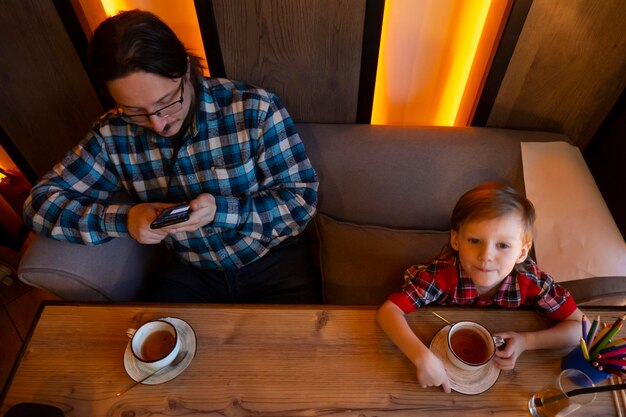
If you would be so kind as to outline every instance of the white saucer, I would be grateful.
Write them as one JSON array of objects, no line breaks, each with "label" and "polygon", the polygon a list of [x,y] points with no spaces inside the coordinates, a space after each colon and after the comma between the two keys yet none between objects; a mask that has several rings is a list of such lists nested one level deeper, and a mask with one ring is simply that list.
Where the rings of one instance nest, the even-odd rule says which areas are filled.
[{"label": "white saucer", "polygon": [[[196,351],[196,336],[191,326],[183,320],[177,318],[165,317],[160,319],[171,323],[176,327],[181,339],[181,350],[186,350],[188,355],[178,364],[168,371],[163,373],[160,373],[146,380],[142,384],[152,385],[159,384],[172,380],[184,371],[194,358]],[[132,353],[129,340],[124,356],[124,366],[129,376],[135,381],[139,381],[155,371],[146,368],[142,363],[137,361]]]},{"label": "white saucer", "polygon": [[450,381],[451,388],[462,394],[475,395],[486,391],[494,385],[500,374],[501,370],[495,367],[492,360],[483,367],[475,371],[470,371],[459,368],[450,362],[447,353],[447,336],[450,326],[446,325],[433,338],[430,344],[430,349],[443,363]]}]

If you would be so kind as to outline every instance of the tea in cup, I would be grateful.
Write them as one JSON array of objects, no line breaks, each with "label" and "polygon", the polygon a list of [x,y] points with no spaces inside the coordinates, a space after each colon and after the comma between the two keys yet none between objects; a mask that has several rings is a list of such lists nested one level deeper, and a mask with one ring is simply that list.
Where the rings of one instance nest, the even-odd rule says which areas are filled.
[{"label": "tea in cup", "polygon": [[169,322],[164,320],[153,320],[145,323],[137,329],[128,329],[127,334],[131,339],[131,351],[136,360],[142,364],[144,368],[151,370],[157,370],[170,364],[177,356],[181,348],[181,344],[179,335],[175,326]]},{"label": "tea in cup", "polygon": [[448,345],[447,354],[451,363],[459,368],[467,370],[476,370],[481,368],[487,364],[495,354],[496,346],[494,339],[490,332],[484,327],[476,322],[468,321],[462,321],[454,324],[450,327],[447,338]]}]

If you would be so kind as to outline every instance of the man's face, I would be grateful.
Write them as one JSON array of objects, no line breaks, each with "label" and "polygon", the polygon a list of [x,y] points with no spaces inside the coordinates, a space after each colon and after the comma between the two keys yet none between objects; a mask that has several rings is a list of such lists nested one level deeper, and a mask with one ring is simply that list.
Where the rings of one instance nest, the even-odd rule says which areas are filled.
[{"label": "man's face", "polygon": [[[146,127],[164,137],[173,136],[179,132],[189,111],[192,99],[192,87],[185,77],[172,79],[148,72],[138,71],[121,78],[116,79],[107,83],[108,90],[127,120],[132,123]],[[182,95],[182,104],[179,102]]]}]

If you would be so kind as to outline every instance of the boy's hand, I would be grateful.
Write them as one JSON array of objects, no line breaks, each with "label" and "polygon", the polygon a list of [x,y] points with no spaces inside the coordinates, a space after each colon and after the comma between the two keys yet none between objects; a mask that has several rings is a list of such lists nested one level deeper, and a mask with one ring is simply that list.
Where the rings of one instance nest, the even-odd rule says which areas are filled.
[{"label": "boy's hand", "polygon": [[494,336],[501,336],[506,342],[504,350],[496,350],[496,356],[494,359],[494,364],[497,368],[505,370],[510,370],[514,368],[518,357],[527,349],[526,339],[523,334],[512,332],[503,332],[494,334]]},{"label": "boy's hand", "polygon": [[433,386],[441,386],[446,393],[451,393],[450,383],[444,366],[440,359],[429,350],[422,359],[417,367],[417,379],[422,388],[425,388]]}]

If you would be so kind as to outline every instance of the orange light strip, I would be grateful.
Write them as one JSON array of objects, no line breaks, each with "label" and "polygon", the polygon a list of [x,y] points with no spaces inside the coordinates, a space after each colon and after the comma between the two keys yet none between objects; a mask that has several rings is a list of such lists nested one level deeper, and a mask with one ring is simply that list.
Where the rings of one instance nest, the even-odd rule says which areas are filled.
[{"label": "orange light strip", "polygon": [[6,174],[4,172],[12,170],[18,171],[17,167],[4,148],[0,144],[0,183],[5,177],[6,179]]},{"label": "orange light strip", "polygon": [[[193,0],[176,0],[176,7],[172,7],[173,2],[170,0],[100,0],[103,9],[107,17],[112,16],[123,10],[139,9],[149,11],[155,14],[171,27],[184,44],[186,48],[206,62],[206,58],[205,53],[195,8]],[[82,7],[84,12],[88,19],[93,31],[105,17],[97,13],[97,7],[90,5],[96,0],[78,0]],[[205,75],[209,75],[208,69],[204,70]]]},{"label": "orange light strip", "polygon": [[433,124],[443,126],[453,126],[455,122],[468,79],[489,9],[491,5],[491,0],[485,0],[479,1],[473,0],[460,3],[462,11],[459,20],[459,25],[454,36],[450,40],[449,47],[451,58],[450,73],[441,94],[440,105]]},{"label": "orange light strip", "polygon": [[508,9],[509,0],[398,0],[386,0],[371,124],[422,125],[466,125],[474,109],[474,105],[500,34],[499,29]]}]

